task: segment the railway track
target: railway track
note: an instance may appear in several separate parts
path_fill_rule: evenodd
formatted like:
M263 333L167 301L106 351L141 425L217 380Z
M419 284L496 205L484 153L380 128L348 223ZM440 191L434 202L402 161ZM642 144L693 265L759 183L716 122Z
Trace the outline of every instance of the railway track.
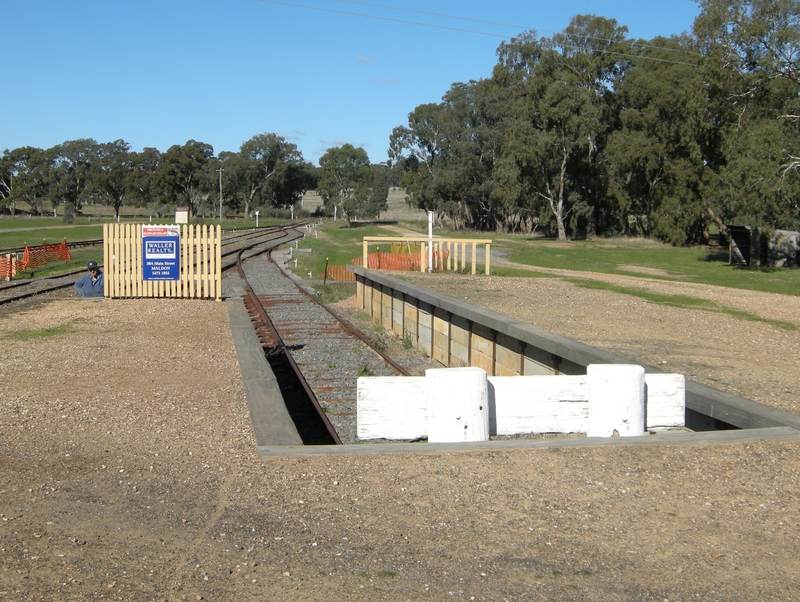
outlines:
M39 296L71 297L75 295L71 289L78 276L84 273L85 269L81 268L56 275L22 280L0 281L0 306ZM257 254L266 252L267 248L259 248L263 243L282 238L287 230L293 230L306 226L307 222L301 222L291 227L276 226L223 233L222 264L223 271L235 268L239 251L244 251L252 256ZM101 240L76 243L71 247L104 242Z
M305 444L356 443L356 384L359 376L409 375L410 371L375 346L370 338L322 303L287 275L271 258L260 257L241 262L239 273L246 283L245 304L267 358L280 385L285 402Z

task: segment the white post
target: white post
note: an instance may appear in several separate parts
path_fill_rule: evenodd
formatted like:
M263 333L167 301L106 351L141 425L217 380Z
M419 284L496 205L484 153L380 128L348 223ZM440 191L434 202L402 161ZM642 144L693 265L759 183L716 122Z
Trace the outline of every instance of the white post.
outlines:
M259 210L254 212L255 213L256 223L256 227L258 227Z
M291 217L291 221L295 220L294 219L294 214L293 216L294 210L293 212L294 208L292 204L290 207Z
M433 234L433 221L434 215L433 211L428 211L428 236L429 240L428 249L428 272L432 272L433 246L432 242Z
M487 374L483 369L474 367L460 368L432 369L426 370L425 388L427 392L428 432L428 442L445 442L489 441L489 402Z
M337 218L338 206L335 206L334 209L334 221L337 221Z
M224 171L223 167L216 170L219 174L219 220L221 224L222 218L223 203L222 192L222 175Z
M588 401L588 437L610 437L617 433L620 437L644 435L645 425L645 390L644 367L636 365L612 364L592 364L587 367Z

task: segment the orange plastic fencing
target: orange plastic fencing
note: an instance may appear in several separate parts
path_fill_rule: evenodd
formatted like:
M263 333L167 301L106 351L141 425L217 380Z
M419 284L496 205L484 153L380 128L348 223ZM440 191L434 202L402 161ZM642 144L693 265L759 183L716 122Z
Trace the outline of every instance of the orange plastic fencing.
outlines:
M17 264L19 263L13 255L8 255L0 257L0 275L7 280L12 280L10 279L17 274Z
M376 252L368 254L368 269L388 270L397 271L421 271L419 252L415 254ZM433 252L433 269L442 272L449 256L449 249L446 247L440 251ZM352 260L351 264L361 266L364 261L359 257ZM425 257L425 267L427 267L427 257Z
M328 265L323 277L329 280L344 282L355 282L356 278L354 273L347 270L346 266L336 265Z
M8 281L13 276L28 269L36 269L44 265L49 261L62 260L66 262L70 261L72 257L66 242L64 239L59 245L44 243L36 247L25 246L22 255L22 259L18 260L14 255L9 255L0 258L0 272Z
M377 252L368 254L368 269L402 271L420 271L420 258L417 246L417 254ZM354 273L347 270L345 266L329 265L322 277L330 280L346 282L354 282L356 278ZM449 255L449 249L445 247L444 250L433 252L433 270L443 272ZM361 257L352 259L351 264L361 266L363 262ZM427 256L424 261L427 265Z

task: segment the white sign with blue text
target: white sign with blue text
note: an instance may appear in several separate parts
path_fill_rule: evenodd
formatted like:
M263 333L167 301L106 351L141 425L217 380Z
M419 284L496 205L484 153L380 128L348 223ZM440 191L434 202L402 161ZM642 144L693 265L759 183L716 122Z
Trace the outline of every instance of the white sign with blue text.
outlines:
M180 245L179 226L163 225L164 226L142 225L142 252L143 280L180 280Z

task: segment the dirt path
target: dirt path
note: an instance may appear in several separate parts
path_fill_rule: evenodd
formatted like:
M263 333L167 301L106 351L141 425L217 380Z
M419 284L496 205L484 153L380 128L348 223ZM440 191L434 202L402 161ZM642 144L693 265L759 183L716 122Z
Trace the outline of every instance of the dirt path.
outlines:
M42 305L0 317L0 559L0 600L460 600L708 600L793 600L800 588L800 444L767 442L719 446L518 450L486 453L314 457L259 459L253 440L224 304L203 301L73 300ZM602 291L588 291L555 279L535 279L523 288L501 279L468 278L460 282L442 280L453 292L526 303L528 315L574 328L598 324L586 338L600 340L629 318L622 346L659 348L634 325L654 320L653 307ZM669 327L675 316L663 317L662 332L694 332ZM733 384L744 389L749 381L731 377ZM670 363L680 348L665 349Z

